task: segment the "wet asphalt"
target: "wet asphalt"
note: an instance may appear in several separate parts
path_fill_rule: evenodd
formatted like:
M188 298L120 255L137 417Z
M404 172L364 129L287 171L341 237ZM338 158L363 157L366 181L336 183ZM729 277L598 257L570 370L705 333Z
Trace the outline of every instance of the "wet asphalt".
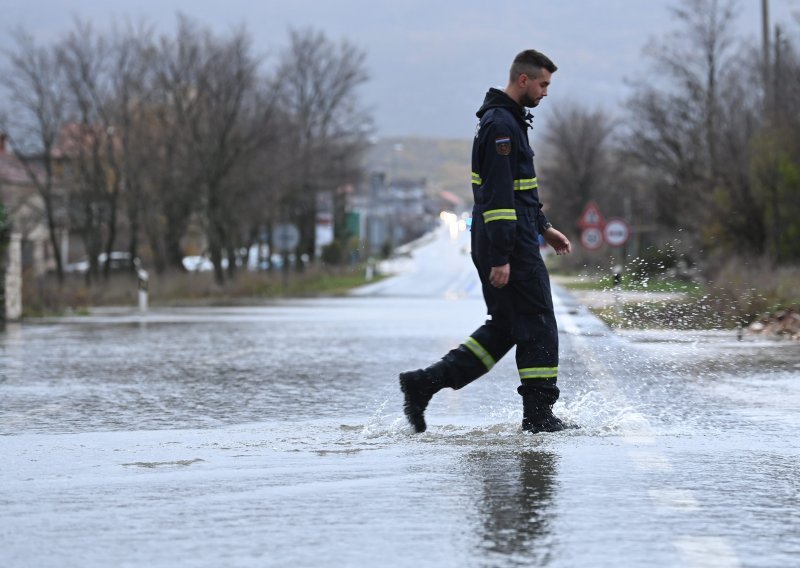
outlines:
M582 427L564 433L531 435L520 431L521 409L513 360L509 355L485 377L462 390L437 393L428 409L429 432L414 436L403 420L396 373L432 363L479 326L485 316L463 233L452 239L445 228L393 263L400 274L340 299L288 300L254 307L157 309L144 314L125 308L96 311L93 315L11 324L0 336L0 566L651 566L795 566L800 552L800 344L747 336L739 342L734 331L676 332L665 330L613 332L558 286L554 288L561 344L558 414Z

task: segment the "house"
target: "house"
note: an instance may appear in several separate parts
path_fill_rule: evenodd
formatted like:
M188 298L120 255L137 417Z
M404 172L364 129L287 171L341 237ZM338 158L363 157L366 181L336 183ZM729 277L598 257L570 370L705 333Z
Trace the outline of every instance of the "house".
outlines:
M6 136L0 132L0 198L5 206L12 225L12 232L20 237L22 271L37 276L55 268L55 258L50 243L43 200L21 161L13 155L8 146Z

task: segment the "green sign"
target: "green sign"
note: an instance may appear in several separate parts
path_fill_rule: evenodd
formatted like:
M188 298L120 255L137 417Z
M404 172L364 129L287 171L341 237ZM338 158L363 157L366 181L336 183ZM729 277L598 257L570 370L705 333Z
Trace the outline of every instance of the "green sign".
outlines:
M359 213L355 212L346 212L345 223L346 229L348 234L357 238L360 237L360 217Z

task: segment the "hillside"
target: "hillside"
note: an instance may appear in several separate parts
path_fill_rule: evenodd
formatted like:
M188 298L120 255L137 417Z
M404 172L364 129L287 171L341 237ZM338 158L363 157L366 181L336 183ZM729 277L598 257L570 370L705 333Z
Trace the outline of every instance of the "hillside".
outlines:
M470 169L470 160L472 140L419 138L415 137L389 137L376 140L365 156L367 172L381 171L386 173L388 179L397 178L426 179L429 193L435 195L442 191L448 191L462 199L467 203L471 202Z

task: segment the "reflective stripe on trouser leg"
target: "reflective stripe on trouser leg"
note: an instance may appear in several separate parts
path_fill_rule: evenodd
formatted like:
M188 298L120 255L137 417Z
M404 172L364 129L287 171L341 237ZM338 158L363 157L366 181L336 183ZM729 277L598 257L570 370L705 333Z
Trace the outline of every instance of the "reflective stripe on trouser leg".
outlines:
M496 363L496 362L490 353L477 341L472 337L470 337L462 344L473 353L484 365L488 372Z
M457 348L450 351L442 360L448 365L449 386L454 389L460 389L487 373L513 346L513 340L505 329L488 320L484 325L479 328Z
M516 330L515 336L518 340L516 356L516 361L521 383L518 392L524 396L531 396L545 404L552 405L559 398L559 390L557 385L559 361L558 356L558 337L557 324L553 312L518 317L516 322L519 326Z
M541 379L557 379L558 371L558 367L532 367L528 368L524 368L518 369L521 381Z

